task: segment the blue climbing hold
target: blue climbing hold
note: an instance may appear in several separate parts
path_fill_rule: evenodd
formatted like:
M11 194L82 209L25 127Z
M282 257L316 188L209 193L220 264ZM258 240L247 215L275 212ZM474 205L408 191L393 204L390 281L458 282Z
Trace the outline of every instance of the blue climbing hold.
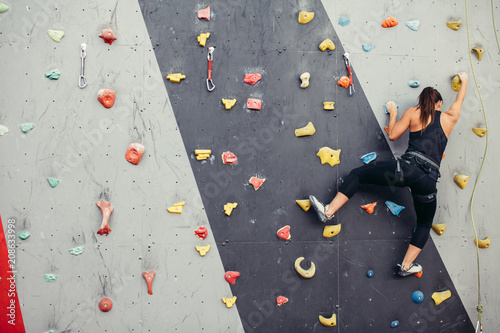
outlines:
M397 216L405 207L403 206L397 205L396 203L389 201L384 202L389 209L393 215Z
M420 82L417 80L410 80L408 83L409 86L413 88L418 88L420 86Z
M409 21L405 22L406 26L412 30L414 31L418 31L419 25L420 25L420 21L416 20L412 21Z
M388 110L386 104L385 105L384 103L383 108L386 114L387 112L388 114ZM399 110L399 104L396 104L396 105Z
M391 328L395 328L395 327L399 326L399 321L395 320L396 321L392 321L391 324Z
M377 158L377 154L374 152L370 152L372 153L368 153L362 156L361 157L360 159L366 164L368 164Z
M363 42L362 47L365 52L370 52L374 47L374 45L369 43L364 43Z
M370 278L374 276L374 272L372 270L368 270L366 274L368 278Z
M350 23L350 19L347 17L343 16L339 18L338 24L344 27L345 26L349 24Z
M420 291L415 291L412 295L412 300L416 303L421 303L423 301L424 297L423 293Z

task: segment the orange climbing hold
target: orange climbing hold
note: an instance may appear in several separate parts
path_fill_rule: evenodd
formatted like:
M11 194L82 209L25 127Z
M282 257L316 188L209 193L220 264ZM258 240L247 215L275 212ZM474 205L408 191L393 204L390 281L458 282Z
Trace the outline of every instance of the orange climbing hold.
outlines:
M397 25L398 25L398 21L393 17L391 16L389 17L383 21L382 26L382 27L387 28L393 27Z
M200 19L204 19L210 21L210 6L207 7L207 8L200 10L197 13L198 18Z
M258 73L251 73L249 74L245 74L244 78L244 82L251 85L255 85L262 77L262 75Z
M109 28L107 28L102 30L100 35L98 36L103 39L105 43L112 45L112 43L118 38L114 35L116 34Z
M142 144L136 143L131 143L128 148L125 155L125 159L129 162L135 165L138 165L143 155L145 148Z
M253 185L254 189L257 190L260 188L266 179L261 179L257 177L251 177L249 181L250 184Z
M153 279L156 273L153 269L152 271L147 272L143 272L142 274L146 281L148 286L148 294L153 295L152 286Z
M116 97L115 91L111 89L106 88L104 89L100 89L98 92L98 101L106 108L110 108L114 105Z
M365 209L369 214L372 214L374 211L374 209L377 204L377 202L375 202L361 206L361 208Z
M414 275L419 278L421 278L423 274L423 271L418 272L420 273L415 273Z
M110 202L106 202L103 200L99 201L101 202L96 202L96 204L100 209L102 213L103 216L102 221L100 228L97 233L101 235L105 234L107 235L112 231L109 226L109 220L110 216L114 209Z
M348 77L346 76L344 76L340 78L337 83L338 85L344 87L344 88L348 88L350 83L350 81Z
M388 135L389 133L389 129L386 125L384 128L384 130L385 130Z

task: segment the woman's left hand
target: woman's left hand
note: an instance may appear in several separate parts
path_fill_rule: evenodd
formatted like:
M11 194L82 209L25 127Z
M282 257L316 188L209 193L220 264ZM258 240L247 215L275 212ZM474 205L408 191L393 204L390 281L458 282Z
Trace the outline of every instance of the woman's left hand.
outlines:
M389 114L392 115L397 115L397 107L394 101L389 101L386 103L386 107L387 109Z

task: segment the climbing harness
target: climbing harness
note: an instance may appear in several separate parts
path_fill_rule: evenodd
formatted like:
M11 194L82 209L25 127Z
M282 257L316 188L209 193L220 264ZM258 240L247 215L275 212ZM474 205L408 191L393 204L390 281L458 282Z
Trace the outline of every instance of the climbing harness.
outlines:
M352 96L355 92L354 86L353 85L353 81L351 67L348 51L343 56L348 73L349 77L349 95Z
M215 87L215 86L212 80L212 64L214 47L209 47L208 50L207 58L208 60L208 68L207 83L207 87L208 91L213 91Z
M79 79L79 88L83 89L84 88L87 86L87 82L84 74L85 68L86 48L87 44L86 43L82 43L81 46L81 69Z
M474 200L478 183L484 166L488 149L488 126L484 104L479 85L475 74L472 57L470 38L468 10L468 1L465 0L465 7L466 21L467 35L469 59L472 73L481 104L486 130L485 147L479 171L474 185L470 202L470 210L472 223L474 231L475 239L478 239L477 230L475 223L473 210L474 204ZM482 326L482 321L483 307L481 303L481 288L479 246L479 242L476 242L477 269L478 281L478 304L476 308L478 314L478 318L476 326L476 333L483 331ZM498 37L496 31L494 12L494 5L492 0L492 16L496 39L498 44ZM500 52L500 45L499 50Z

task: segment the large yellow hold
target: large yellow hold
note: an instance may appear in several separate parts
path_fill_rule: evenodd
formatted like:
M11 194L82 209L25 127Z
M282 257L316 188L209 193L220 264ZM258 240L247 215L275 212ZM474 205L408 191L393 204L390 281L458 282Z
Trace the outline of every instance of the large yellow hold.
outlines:
M199 252L200 256L205 256L209 250L210 249L210 245L205 245L207 246L195 246L196 250Z
M325 51L326 49L333 50L335 49L335 46L332 40L330 39L325 39L324 41L319 44L319 48L321 51Z
M460 26L461 26L462 22L461 20L457 21L449 21L446 23L449 28L456 31L459 30Z
M334 110L334 108L335 102L331 101L327 101L323 102L324 111L325 110Z
M302 257L298 257L300 258L297 258L294 264L294 266L296 270L302 277L307 278L312 278L315 274L315 266L314 262L311 261L311 265L309 269L306 270L301 267L301 262L306 258Z
M223 303L226 304L227 308L231 308L235 303L237 299L236 295L231 298L222 298Z
M453 179L458 186L462 189L464 189L466 186L470 178L471 177L467 175L457 174L459 175L455 175Z
M176 203L172 206L167 208L167 209L170 213L181 214L182 212L182 208L185 204L185 201L177 203Z
M484 49L476 47L473 47L475 48L471 48L473 49L471 50L475 52L479 62L480 61L481 61L484 50Z
M459 91L460 87L461 87L461 83L459 78L457 74L452 80L451 86L454 91Z
M299 128L295 130L295 135L298 137L305 136L309 136L314 134L316 130L312 122L308 122L308 123L305 127Z
M235 104L237 100L235 99L222 99L222 103L224 104L226 110L230 110Z
M300 11L298 17L298 22L302 24L305 24L311 21L314 17L314 12L312 12Z
M205 47L207 39L209 38L210 34L209 32L205 33L201 33L197 38L198 41L200 46Z
M487 237L483 240L478 240L476 237L474 240L475 244L480 248L489 248L490 244L490 240L489 237Z
M481 137L482 137L486 134L487 130L486 128L481 128L473 127L472 130L475 134Z
M230 216L234 208L236 208L238 204L236 203L229 203L228 201L228 203L224 205L224 210L226 215L229 216Z
M451 291L449 290L445 290L447 291L439 292L434 292L432 296L432 298L434 301L436 306L441 304L442 302L451 297Z
M330 327L336 326L336 314L333 314L332 317L328 318L326 318L320 315L319 318L320 323L325 326Z
M172 82L179 83L180 81L181 80L186 78L186 75L184 75L180 73L175 73L167 75L166 79L170 80Z
M311 203L309 199L305 199L307 200L296 200L296 202L303 210L307 212L311 207Z
M340 233L341 229L341 224L337 224L339 225L329 225L324 227L323 236L327 238L330 238L335 236Z
M447 226L446 224L435 224L437 225L432 225L432 229L439 235L442 235L444 232Z
M332 167L340 163L340 155L341 151L340 149L336 150L334 150L328 147L323 147L318 151L317 156L321 158L321 163L323 164L327 163L331 165Z

